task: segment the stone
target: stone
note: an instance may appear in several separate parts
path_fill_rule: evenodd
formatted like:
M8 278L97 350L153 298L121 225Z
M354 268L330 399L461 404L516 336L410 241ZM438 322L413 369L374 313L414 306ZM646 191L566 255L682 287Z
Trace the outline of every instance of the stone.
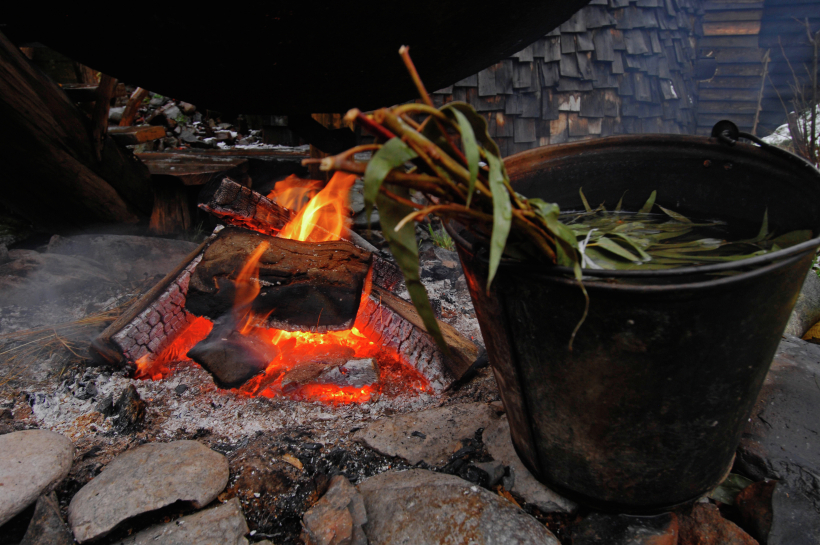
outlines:
M559 495L535 479L517 455L511 440L509 424L505 414L484 431L483 438L487 450L492 457L510 468L514 478L510 491L524 499L528 503L535 505L540 510L545 513L553 512L570 513L574 512L578 506L574 502Z
M74 448L70 440L63 435L46 430L27 430L10 433L0 436L0 500L0 526L31 505L40 495L50 493L68 474L73 462Z
M185 544L208 545L248 545L248 540L244 537L249 530L238 499L232 498L223 504L167 523L151 527L114 544L115 545L170 545Z
M349 482L343 475L336 475L331 478L327 492L317 503L306 512L303 518L303 527L302 540L309 545L367 545L367 540L362 527L368 520L362 495Z
M406 471L390 471L367 479L357 487L363 496L368 519L364 527L370 545L390 545L402 543L420 545L447 543L480 543L486 545L559 545L559 542L549 530L514 504L487 490L454 476L420 469Z
M167 443L149 443L125 452L108 464L100 474L79 490L70 503L68 511L68 519L76 540L81 543L105 536L120 523L134 516L181 501L191 502L197 508L207 505L225 488L229 476L228 461L224 456L195 441L186 440Z
M678 545L758 545L758 542L730 521L723 519L716 505L709 503L696 503L689 514L678 515L679 533Z
M178 104L178 106L186 116L192 116L196 111L196 107L192 104L183 101Z
M173 270L197 247L196 243L165 238L121 235L78 235L69 237L61 237L60 242L49 246L48 253L85 258L91 260L120 281L138 281L158 275L165 275Z
M613 515L593 512L574 528L572 534L572 545L678 545L678 519L670 513L665 513L660 515L643 517L622 515Z
M750 418L744 429L737 454L736 468L738 472L754 480L778 479L810 500L820 518L820 450L820 421L816 416L816 409L820 404L820 346L791 337L782 340Z
M772 479L751 484L741 491L735 498L735 504L740 514L740 526L753 537L764 544L772 526L772 495L777 482Z
M812 268L808 273L786 328L785 334L801 337L816 323L820 320L820 279Z
M487 474L488 477L487 486L492 488L502 480L505 474L505 468L502 462L493 460L495 461L475 463L474 466Z
M496 418L494 411L485 403L471 403L438 408L377 420L353 435L355 440L382 454L389 456L399 456L414 465L422 461L431 466L441 466L447 463L451 455L461 448L463 439L472 439L479 428L488 428Z
M25 535L19 545L73 545L74 540L70 530L63 520L55 493L51 493L38 498L33 516Z
M110 124L119 124L125 109L125 105L120 107L110 107L109 112L108 119Z
M741 527L761 543L768 545L820 545L820 519L810 498L802 491L793 489L786 483L768 480L753 484L745 488L736 498L736 505L740 514Z

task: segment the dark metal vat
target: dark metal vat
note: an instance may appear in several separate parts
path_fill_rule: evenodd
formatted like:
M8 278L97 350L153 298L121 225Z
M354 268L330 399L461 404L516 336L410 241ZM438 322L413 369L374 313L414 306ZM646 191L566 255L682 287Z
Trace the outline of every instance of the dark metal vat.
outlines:
M490 296L485 295L486 261L483 247L468 241L451 225L510 423L513 442L522 460L538 479L563 494L600 509L648 513L693 500L717 485L730 467L743 425L750 413L818 245L820 238L754 260L666 271L590 271L584 282L590 298L590 313L569 352L567 343L585 305L579 289L562 268L502 263ZM588 143L541 148L510 157L505 161L517 192L559 203L563 209L583 209L578 192L580 185L591 203L615 204L627 188L624 209L638 209L651 191L658 189L658 202L695 218L716 217L749 225L755 236L765 209L782 234L797 228L820 233L820 173L796 157L743 144L729 146L708 138L659 135L602 139ZM728 268L740 273L724 276Z
M216 111L256 114L345 113L349 108L374 109L417 98L417 94L397 53L400 45L411 45L411 54L429 91L434 91L473 74L518 51L561 24L590 0L515 0L505 3L421 0L411 3L364 0L353 2L301 1L225 4L213 9L192 6L111 4L91 15L74 4L49 8L18 2L4 10L2 32L14 41L38 41L74 59L124 81Z

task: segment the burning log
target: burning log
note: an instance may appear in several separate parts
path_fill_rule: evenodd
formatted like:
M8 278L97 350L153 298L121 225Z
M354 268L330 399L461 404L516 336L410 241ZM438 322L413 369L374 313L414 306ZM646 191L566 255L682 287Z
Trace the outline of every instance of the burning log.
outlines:
M227 178L222 181L209 203L198 205L201 209L213 215L231 225L242 227L268 235L276 235L294 215L292 211L278 205L264 196Z
M199 208L212 214L230 225L242 227L268 235L276 236L284 225L296 215L291 210L276 203L264 196L226 177L221 183L211 200L206 204L200 204ZM401 271L392 263L373 253L373 283L391 291L402 279ZM352 231L346 229L341 238L370 251L376 250L368 244Z
M422 320L411 303L402 299L388 291L375 286L360 312L355 326L372 340L397 353L404 363L412 366L428 379L433 390L438 393L444 390L468 373L481 356L479 349L476 345L462 336L450 325L439 321L439 326L450 349L450 358L444 355L424 327Z
M204 253L191 278L185 308L196 315L217 318L230 312L234 305L239 284L248 280L233 278L260 244L267 243L269 247L261 256L259 263L259 293L251 303L251 310L258 316L267 316L268 327L290 331L312 331L319 332L348 329L353 325L358 309L365 278L369 270L370 254L344 241L338 241L316 244L273 237L237 228L230 227L223 230Z

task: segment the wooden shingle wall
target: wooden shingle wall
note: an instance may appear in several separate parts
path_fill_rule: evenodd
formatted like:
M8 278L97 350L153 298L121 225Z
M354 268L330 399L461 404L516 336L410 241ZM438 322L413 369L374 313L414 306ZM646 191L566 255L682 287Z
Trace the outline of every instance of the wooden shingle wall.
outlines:
M487 118L490 133L505 156L535 147L618 134L662 133L689 134L695 131L695 87L691 78L694 55L692 27L698 0L594 0L559 27L515 55L433 94L437 106L453 100L468 102Z
M759 120L758 110L766 67L766 50L758 47L758 36L761 25L763 2L758 0L707 0L703 3L702 32L703 36L698 40L699 56L715 58L717 62L717 71L710 80L698 82L697 134L708 135L716 122L725 118L735 122L742 131L751 132Z

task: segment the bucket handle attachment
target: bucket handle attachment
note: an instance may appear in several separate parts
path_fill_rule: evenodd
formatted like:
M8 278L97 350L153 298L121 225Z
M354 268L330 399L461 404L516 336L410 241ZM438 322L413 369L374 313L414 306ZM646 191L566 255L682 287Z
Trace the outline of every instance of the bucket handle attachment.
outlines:
M803 158L786 150L767 143L756 136L745 132L741 132L737 126L732 121L726 120L721 120L714 125L711 132L711 137L715 138L721 143L730 146L734 146L740 138L746 139L758 145L761 149L791 161L798 160L805 166L816 172L815 167L809 162Z

